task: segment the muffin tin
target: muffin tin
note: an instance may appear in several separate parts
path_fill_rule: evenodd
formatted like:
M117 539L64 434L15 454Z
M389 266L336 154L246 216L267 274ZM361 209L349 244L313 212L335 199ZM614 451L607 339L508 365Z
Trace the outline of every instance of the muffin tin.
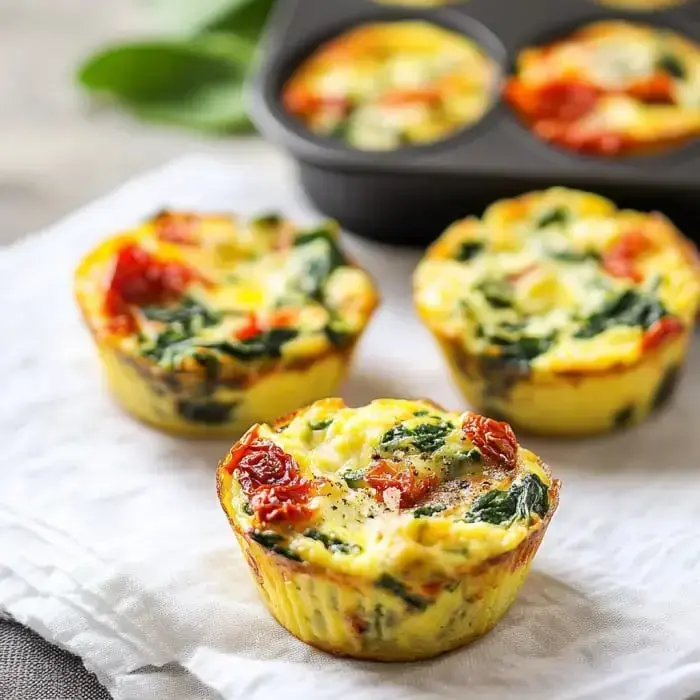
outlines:
M477 0L429 8L383 5L366 0L284 0L273 13L252 87L252 116L263 134L289 151L296 162L302 188L319 211L338 220L344 228L362 236L397 245L424 245L434 239L449 223L468 214L479 215L492 200L558 184L593 191L613 199L618 205L665 212L697 243L700 235L695 229L694 203L700 199L700 140L661 154L610 159L577 155L546 144L528 130L500 96L500 80L490 109L478 123L436 143L377 153L351 149L338 141L316 136L283 109L279 98L283 85L300 62L325 41L363 23L417 19L432 22L471 37L497 62L503 78L512 73L514 62L522 48L552 41L587 23L607 19L624 19L672 29L700 43L700 0L693 0L674 8L653 12L623 11L605 7L592 0L537 0L516 4L503 0Z

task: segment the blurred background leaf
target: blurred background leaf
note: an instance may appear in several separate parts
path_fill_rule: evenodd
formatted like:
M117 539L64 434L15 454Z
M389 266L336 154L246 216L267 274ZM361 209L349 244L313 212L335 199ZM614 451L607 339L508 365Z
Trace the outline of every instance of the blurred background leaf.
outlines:
M92 55L78 69L78 82L89 94L109 98L140 118L210 132L234 133L250 130L252 126L246 112L245 87L256 46L275 0L148 0L167 38L130 42L105 48Z
M111 98L142 118L206 131L227 132L249 129L250 123L246 116L244 97L244 85L254 50L253 44L232 34L203 34L191 39L171 39L137 42L115 46L99 52L86 61L77 74L81 85L91 93Z

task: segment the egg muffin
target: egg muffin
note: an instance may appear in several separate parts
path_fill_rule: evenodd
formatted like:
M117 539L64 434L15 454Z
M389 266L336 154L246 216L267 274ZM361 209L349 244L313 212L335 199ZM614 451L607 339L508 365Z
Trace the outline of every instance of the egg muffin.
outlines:
M537 136L555 145L581 153L600 156L618 156L660 152L693 140L700 134L700 49L696 43L670 30L624 21L604 21L588 25L565 38L544 47L526 49L519 57L515 76L507 82L504 95L522 119Z
M536 455L520 446L510 426L469 412L462 415L445 411L429 401L381 399L359 408L349 408L339 399L326 398L274 423L253 426L218 466L216 490L267 607L280 624L302 641L334 654L374 660L402 661L428 658L466 644L490 630L506 612L524 580L558 502L559 483Z
M324 44L298 67L282 90L283 107L316 134L340 140L357 149L370 150L394 150L408 145L425 144L443 139L479 120L490 104L497 71L494 62L470 38L423 21L400 21L362 25Z
M700 299L700 265L694 248L664 216L617 209L610 200L585 192L556 188L492 204L481 219L469 218L455 223L430 248L414 274L416 309L443 349L456 380L471 406L532 432L565 436L592 434L639 422L671 395L686 353Z
M121 404L138 419L169 432L190 436L240 436L249 426L337 392L354 348L378 301L374 286L368 275L350 261L339 246L337 225L330 222L317 227L299 228L275 213L243 222L234 217L183 212L163 212L134 229L105 241L85 257L76 272L76 296L86 322L96 342L110 388Z

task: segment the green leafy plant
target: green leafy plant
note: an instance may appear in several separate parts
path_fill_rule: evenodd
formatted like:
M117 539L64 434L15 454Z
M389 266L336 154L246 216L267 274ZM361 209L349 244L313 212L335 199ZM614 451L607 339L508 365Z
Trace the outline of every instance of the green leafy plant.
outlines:
M414 518L430 517L445 510L446 506L442 504L430 504L417 508L414 512Z
M390 457L398 450L413 453L432 454L443 446L449 433L454 429L454 425L448 421L443 422L420 424L414 427L409 427L403 423L398 424L387 431L381 438L378 449L381 456Z
M586 319L579 330L574 335L578 338L592 338L610 328L617 326L640 326L645 330L669 313L659 299L647 294L633 289L629 289L611 298L601 308Z
M304 536L322 543L326 549L332 552L337 552L346 554L361 550L358 545L350 544L334 536L326 534L316 529L309 528L304 531Z
M525 520L529 521L534 513L542 518L546 516L549 506L548 489L535 473L528 473L520 480L512 484L508 490L493 489L480 496L473 502L465 519L469 522L485 522L490 524L507 526L516 520Z
M403 600L409 608L421 611L426 609L431 602L426 598L417 594L410 592L402 582L387 573L381 575L379 579L375 582L376 587L383 589L389 592Z
M252 128L246 110L245 87L256 46L275 0L203 0L194 4L188 0L152 0L155 10L174 35L161 38L133 41L104 48L87 58L78 69L77 78L80 85L93 96L110 99L143 120L166 123L212 133L232 133L248 131Z
M251 539L267 549L288 559L301 562L302 558L286 546L286 541L284 537L273 531L253 530L249 532Z

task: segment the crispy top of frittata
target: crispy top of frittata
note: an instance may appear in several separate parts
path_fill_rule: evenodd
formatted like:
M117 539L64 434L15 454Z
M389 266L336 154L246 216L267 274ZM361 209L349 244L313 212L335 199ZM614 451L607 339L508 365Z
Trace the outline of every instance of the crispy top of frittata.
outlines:
M138 356L169 371L198 371L214 375L222 366L247 370L269 362L302 362L351 345L362 331L376 305L376 294L370 278L347 258L339 246L337 226L331 223L304 230L274 214L244 222L232 217L166 211L132 231L107 241L87 256L77 272L77 294L91 330L131 356Z
M700 298L700 269L694 249L663 216L617 209L609 200L590 193L556 188L494 203L481 219L469 218L454 224L431 248L416 271L414 280L417 306L424 321L440 336L470 354L532 371L557 372L597 371L637 363L644 354L653 351L692 326Z
M359 408L348 408L339 398L319 401L273 426L256 425L234 446L219 468L219 493L235 527L274 552L293 560L315 564L341 572L377 577L378 572L445 574L465 571L494 556L512 550L549 517L556 506L558 485L535 454L519 446L510 426L469 412L462 415L442 410L428 401L381 399Z
M516 73L506 88L506 96L539 136L554 143L580 152L598 155L615 155L658 150L697 137L700 132L700 47L694 42L670 30L626 21L614 20L590 24L549 45L525 50L519 57Z
M470 38L424 21L400 21L362 25L324 44L299 66L284 88L282 98L285 108L315 133L339 139L357 148L367 150L392 150L408 145L437 141L480 119L490 104L496 77L495 63Z

